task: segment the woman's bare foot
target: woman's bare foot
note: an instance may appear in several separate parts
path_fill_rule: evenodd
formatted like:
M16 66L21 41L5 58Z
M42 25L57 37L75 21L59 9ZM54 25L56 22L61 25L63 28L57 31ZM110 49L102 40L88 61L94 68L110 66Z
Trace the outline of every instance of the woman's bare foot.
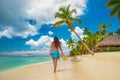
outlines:
M56 73L56 69L54 69L54 73Z

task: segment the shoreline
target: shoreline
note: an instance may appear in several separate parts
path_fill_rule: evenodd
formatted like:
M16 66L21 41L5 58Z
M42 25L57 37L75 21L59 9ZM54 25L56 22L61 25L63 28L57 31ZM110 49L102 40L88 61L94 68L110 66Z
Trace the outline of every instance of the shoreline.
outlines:
M113 52L108 52L106 53L96 53L94 56L88 55L79 56L75 58L73 57L69 57L67 61L64 61L60 59L58 62L57 72L55 73L53 73L53 63L51 62L47 62L43 64L30 65L30 66L18 69L15 70L8 73L6 73L0 76L0 80L72 80L76 79L75 80L79 79L84 80L120 80L120 75L119 77L120 71L120 52L115 53ZM117 54L119 55L116 55Z
M15 71L20 69L23 69L28 67L34 67L34 66L43 65L48 63L51 63L52 62L52 59L48 61L45 61L46 62L32 63L32 64L23 65L23 66L15 67L15 68L7 69L7 70L0 71L0 76L1 74L6 74L6 73L12 72L12 71ZM104 54L105 56L108 56L109 55L109 57L108 58L111 58L113 56L119 57L120 56L120 51L117 51L117 52L97 52L97 53L95 53L95 55L93 57L95 57L95 58L102 58L103 57L102 54ZM81 56L78 55L78 56L75 56L76 58L80 58ZM82 55L82 56L90 56L91 54L88 54L88 55ZM72 60L71 58L73 58L73 57L67 57ZM62 59L60 58L59 61L62 61ZM103 59L103 60L106 60L107 59L107 60L110 60L106 58L106 59ZM95 56L96 54L100 56L97 56L97 57ZM110 55L109 54L110 54ZM117 54L117 55L116 54ZM115 60L116 60L116 59Z
M0 70L0 75L7 74L5 73L10 73L10 72L22 69L29 67L32 67L44 64L51 63L53 61L51 60L49 61L42 62L36 63L35 63L24 65L17 67L5 70L1 71Z

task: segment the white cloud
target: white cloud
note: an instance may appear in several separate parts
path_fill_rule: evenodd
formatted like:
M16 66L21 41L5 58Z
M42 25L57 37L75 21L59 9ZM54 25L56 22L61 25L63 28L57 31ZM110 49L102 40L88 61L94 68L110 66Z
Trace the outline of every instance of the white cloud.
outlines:
M0 32L0 39L2 36L6 36L8 38L12 38L11 32L12 34L12 30L13 29L9 28L7 29L6 29Z
M29 30L28 28L25 32L22 32L22 34L20 33L20 36L24 38L25 38L29 35L33 36L37 34L38 32L35 26L29 24L28 26ZM19 36L19 35L15 35L18 36Z
M51 31L48 31L49 36L50 35L51 35L55 34Z
M32 1L28 4L29 8L26 9L26 11L29 16L34 18L43 23L43 22L47 23L45 22L50 22L54 21L54 15L57 10L58 12L59 7L61 6L65 6L71 4L72 9L73 8L76 8L78 12L77 15L83 15L84 14L84 10L88 7L86 6L87 4L87 0L30 0Z
M35 48L40 50L40 53L45 53L49 54L51 42L53 41L53 37L46 36L42 36L36 41L32 39L31 39L25 43L27 44L26 45L32 46L30 47L33 48L35 49ZM63 51L65 54L69 54L69 50L66 45L66 43L64 39L60 39L61 43L62 43L62 47Z
M25 45L29 45L33 48L36 48L41 47L42 48L46 47L50 47L50 43L52 42L53 38L48 36L42 36L36 41L35 41L32 39L31 39L25 43L27 44Z
M71 4L72 9L73 8L76 8L78 12L77 15L82 15L84 14L84 10L86 10L87 6L86 7L87 3L87 0L19 0L21 1L17 0L14 0L10 1L6 0L0 0L0 37L7 36L5 37L12 38L12 36L20 36L24 38L25 38L30 35L32 36L38 33L37 30L41 27L39 26L43 23L51 23L55 21L54 17L54 13L59 10L57 9L62 5L66 5ZM33 19L37 21L37 24L33 26L32 25L32 30L29 23L24 20L26 19ZM3 27L5 28L2 28Z
M36 28L35 27L35 26L29 24L28 26L29 30L28 28L25 32L24 30L22 31L17 31L13 29L15 28L9 27L3 28L2 26L2 31L0 33L0 38L4 36L6 36L8 38L12 38L14 36L18 36L24 38L25 38L30 35L31 36L36 35L38 32Z
M75 26L75 31L81 38L82 39L84 38L83 31L84 33L83 29L84 31L83 27L81 30L81 28L77 26L76 28ZM72 32L71 34L72 40L73 38L76 42L80 40L79 39L76 35L76 34Z

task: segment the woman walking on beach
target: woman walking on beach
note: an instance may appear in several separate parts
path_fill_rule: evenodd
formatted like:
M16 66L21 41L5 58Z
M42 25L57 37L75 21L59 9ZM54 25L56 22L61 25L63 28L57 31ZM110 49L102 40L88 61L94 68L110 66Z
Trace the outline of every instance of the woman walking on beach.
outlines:
M52 56L54 69L54 73L56 73L57 61L57 59L61 58L60 57L59 49L61 52L61 54L63 54L61 46L61 43L57 37L55 36L53 41L52 41L50 49L50 53Z

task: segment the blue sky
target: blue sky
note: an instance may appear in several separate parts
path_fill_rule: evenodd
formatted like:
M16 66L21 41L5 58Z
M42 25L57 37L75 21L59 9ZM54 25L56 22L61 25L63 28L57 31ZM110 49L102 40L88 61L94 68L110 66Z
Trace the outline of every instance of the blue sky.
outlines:
M79 34L79 35L83 36L83 29L86 27L93 33L100 29L96 27L101 23L113 24L112 25L110 28L108 28L109 31L114 32L119 28L120 28L120 23L117 18L116 16L112 18L110 18L110 13L111 9L107 9L106 10L105 5L108 0L57 0L29 0L20 0L22 1L16 0L9 1L7 0L1 0L0 3L0 51L1 55L3 53L9 52L13 54L33 53L49 53L49 45L55 35L59 37L59 38L63 44L63 46L62 44L65 53L68 53L69 49L65 46L67 45L65 44L68 39L72 38L77 40L77 38L72 32L71 34L66 24L59 27L55 28L52 28L52 24L59 19L54 19L54 14L58 9L60 6L65 5L71 4L71 8L76 8L78 12L76 15L76 16L82 20L82 25L78 24L79 23L74 23L75 29Z

